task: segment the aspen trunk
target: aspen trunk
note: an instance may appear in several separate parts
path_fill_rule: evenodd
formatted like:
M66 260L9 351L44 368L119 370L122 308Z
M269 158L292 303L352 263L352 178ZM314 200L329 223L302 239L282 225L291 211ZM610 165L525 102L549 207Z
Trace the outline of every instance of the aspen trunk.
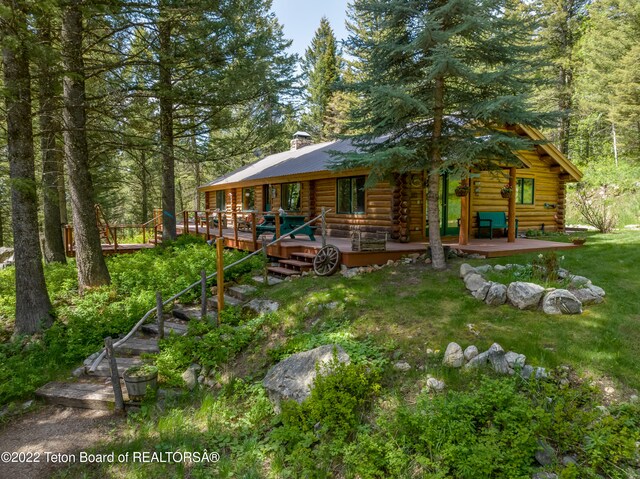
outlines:
M440 180L440 176L439 169L442 161L441 157L440 140L442 135L444 111L444 90L445 86L443 77L437 77L435 91L434 123L432 137L432 146L430 170L428 173L428 203L429 233L429 243L433 268L437 270L442 270L446 268L446 262L440 234L439 188Z

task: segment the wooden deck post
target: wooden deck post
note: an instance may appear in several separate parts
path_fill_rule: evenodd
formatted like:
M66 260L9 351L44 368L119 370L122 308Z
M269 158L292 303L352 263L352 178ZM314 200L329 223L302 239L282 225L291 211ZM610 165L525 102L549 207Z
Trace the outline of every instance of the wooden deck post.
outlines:
M279 239L281 235L281 225L279 212L276 211L274 217L275 215L275 235L276 239Z
M219 237L223 237L223 229L222 216L222 212L219 211L218 214L218 223Z
M164 324L163 303L161 293L160 291L156 291L156 310L158 325L158 335L159 339L164 339Z
M194 210L194 215L195 231L195 235L198 236L199 234L199 227L198 223L199 217L197 209L195 212Z
M105 340L105 345L108 361L109 359L111 381L114 392L115 404L115 412L119 414L124 414L124 404L123 395L121 387L117 362L114 353L113 342L111 337L107 337Z
M207 241L211 239L210 228L210 218L209 211L207 211L206 214L205 218L206 234L206 238L205 238Z
M233 227L234 241L234 247L238 249L239 249L238 240L238 231L237 216L237 212L234 211L232 214Z
M251 220L252 240L253 251L257 251L257 240L256 219L256 215L253 211L250 215Z
M183 212L183 227L182 234L185 234L188 233L188 213L185 209ZM186 233L185 232L186 229Z
M206 283L207 277L206 272L203 268L201 271L201 320L206 320L207 312L207 304Z
M114 242L114 252L118 253L118 246L117 231L117 227L113 226L115 227L112 227L112 231Z
M221 237L216 240L217 252L217 274L216 278L217 284L218 313L217 318L217 324L220 325L220 317L224 307L224 259L223 255L224 247L224 239L225 238Z
M458 241L460 245L467 245L469 240L469 206L470 190L465 196L461 197L461 213L459 233L459 237ZM462 181L462 186L469 186L470 182L469 178Z
M324 248L326 245L327 238L326 237L326 208L322 207L321 229L322 239L322 247Z
M516 230L515 232L516 224L516 167L510 167L509 172L509 185L511 188L512 192L508 200L508 242L515 242L516 238Z

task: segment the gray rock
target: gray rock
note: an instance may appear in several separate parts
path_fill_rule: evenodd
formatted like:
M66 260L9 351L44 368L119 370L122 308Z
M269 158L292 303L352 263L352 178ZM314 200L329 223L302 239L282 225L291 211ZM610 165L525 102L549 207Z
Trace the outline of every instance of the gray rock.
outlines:
M558 478L557 474L549 472L537 472L532 475L532 479L558 479Z
M470 265L466 263L464 263L460 265L460 270L459 274L461 278L465 278L468 274L473 273L477 273L476 269Z
M185 383L186 387L190 390L195 389L198 384L198 373L200 370L200 366L196 364L191 364L182 374L182 378Z
M446 348L443 360L443 364L446 366L457 368L462 366L464 363L464 355L461 346L454 342L450 342Z
M184 321L199 320L201 319L201 306L176 304L173 308L172 315L176 318Z
M273 276L267 276L267 284L268 286L272 286L283 282L283 280L279 278L277 278ZM259 283L263 284L265 281L264 276L253 276L251 279L257 283Z
M205 380L206 377L202 374L198 376L197 380L199 384L202 384Z
M485 274L489 272L493 269L491 265L487 264L485 264L475 268L477 272L481 274Z
M591 281L587 278L583 276L575 275L571 275L570 278L570 286L573 288L587 287L591 285Z
M342 276L348 279L352 278L360 274L360 269L358 268L350 268L345 271L341 271Z
M270 398L275 403L275 407L278 412L280 401L284 399L292 399L300 403L308 397L312 386L317 374L316 365L324 366L331 363L335 355L340 363L350 363L350 358L341 346L329 344L311 350L295 354L285 359L274 366L268 371L263 381L264 386Z
M507 289L507 298L513 305L522 310L536 310L545 291L545 289L537 284L525 282L512 282Z
M555 450L548 443L541 439L537 439L538 449L535 454L535 458L539 464L543 466L547 466L551 465L554 461L555 457Z
M25 410L29 409L33 404L34 402L34 400L28 400L22 404L22 409Z
M485 303L492 306L497 306L501 305L505 303L507 299L507 289L506 285L498 283L493 282L490 287L485 298Z
M504 374L508 374L512 372L506 359L504 350L499 344L495 343L488 349L488 359L492 367L497 373Z
M463 354L466 361L469 361L478 356L479 352L476 346L475 345L471 345L466 348L465 349Z
M510 368L520 367L520 368L524 367L526 360L526 356L515 352L510 351L505 354L505 358Z
M253 299L245 306L259 314L263 314L275 312L279 309L280 304L276 301L261 299Z
M545 368L543 367L536 367L535 370L535 378L538 379L544 379L548 377L548 375Z
M496 265L492 268L497 272L503 272L507 270L507 268L503 265L497 264L499 265Z
M480 275L476 273L470 273L464 278L465 286L469 291L473 292L477 290L488 282Z
M525 365L522 369L520 373L521 377L525 379L529 379L534 373L534 369L533 367L529 365Z
M0 263L4 262L10 259L14 254L14 249L9 247L0 247Z
M588 287L593 293L601 297L605 297L606 295L606 293L604 289L598 286L591 284L589 284Z
M470 360L465 366L466 369L476 368L485 366L487 363L489 354L488 350L484 352L479 354Z
M411 366L408 362L404 361L397 361L393 366L394 370L405 372L410 370Z
M567 278L570 274L569 271L563 268L559 268L557 272L557 274L558 278L563 279Z
M572 455L564 455L561 460L561 464L566 467L567 466L571 464L576 464L577 466L577 457Z
M446 386L444 382L432 377L430 377L429 379L428 377L426 384L427 390L435 392L439 392L445 389Z
M486 282L479 288L475 291L472 292L472 295L477 299L483 301L485 301L487 294L491 287L493 283L491 282Z
M552 315L567 314L582 314L582 304L570 291L563 289L556 289L546 294L543 299L542 306L544 313Z
M582 303L582 305L598 304L603 302L603 297L595 293L591 288L579 288L581 289L571 290L572 294Z

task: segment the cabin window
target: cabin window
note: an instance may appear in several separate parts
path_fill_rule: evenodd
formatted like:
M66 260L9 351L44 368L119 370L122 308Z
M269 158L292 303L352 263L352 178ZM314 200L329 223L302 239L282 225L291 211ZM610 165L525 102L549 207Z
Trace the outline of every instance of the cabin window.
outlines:
M224 211L226 208L226 196L225 191L217 191L216 194L216 208L220 210L220 211Z
M255 188L251 188L243 188L242 193L243 202L242 203L244 211L255 210Z
M533 178L517 178L516 193L516 203L526 205L534 205L534 185L535 183Z
M284 210L289 211L300 211L301 197L301 183L291 183L283 184L281 188L282 201L281 206Z
M364 176L355 176L357 177L341 178L337 180L337 212L344 214L361 214L365 212L365 193L364 189L366 177Z

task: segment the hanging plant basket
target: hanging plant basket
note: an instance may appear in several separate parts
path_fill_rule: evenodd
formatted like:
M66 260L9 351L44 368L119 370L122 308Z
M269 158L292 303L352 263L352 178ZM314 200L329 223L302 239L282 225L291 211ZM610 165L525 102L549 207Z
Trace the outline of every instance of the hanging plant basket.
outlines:
M502 198L510 198L511 196L511 191L501 191L501 194Z
M462 197L467 196L470 190L470 186L458 185L455 189L455 195L458 197Z
M513 190L509 184L506 184L506 185L502 187L500 191L502 198L510 198L513 192Z

